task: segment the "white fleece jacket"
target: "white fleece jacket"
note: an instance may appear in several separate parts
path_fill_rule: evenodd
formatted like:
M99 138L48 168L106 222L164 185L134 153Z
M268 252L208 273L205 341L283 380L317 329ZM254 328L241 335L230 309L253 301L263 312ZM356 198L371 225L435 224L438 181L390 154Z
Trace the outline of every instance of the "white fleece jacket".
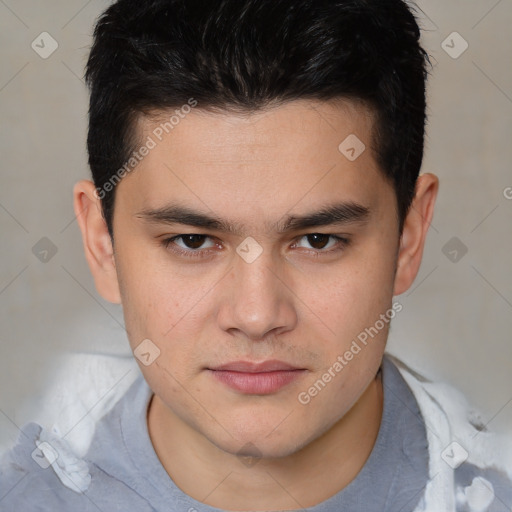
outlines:
M485 512L495 498L492 484L482 477L475 478L471 486L464 488L455 488L454 471L462 462L468 462L481 469L494 468L503 472L512 480L512 439L486 430L478 413L470 406L462 393L448 384L431 382L409 368L397 358L389 355L414 394L425 422L429 449L430 473L424 496L415 512L454 512L465 507L470 512Z
M458 390L446 384L432 382L408 367L399 358L386 354L396 366L414 394L425 422L429 453L429 481L419 505L414 512L456 512L461 509L470 512L486 512L495 498L492 484L483 477L476 477L470 486L456 489L454 471L463 461L482 469L494 468L503 472L512 482L512 440L486 430L480 417ZM43 430L39 443L46 441L59 449L60 456L52 465L62 483L75 491L83 492L89 487L90 479L86 466L80 458L86 451L94 433L94 424L120 397L133 378L135 368L131 362L123 369L124 375L132 374L122 386L117 386L116 396L110 396L107 405L98 408L84 421L63 441L58 437L75 423L76 414L66 414L60 417L61 421L52 428L52 432ZM85 404L77 404L75 398L74 409L86 408ZM104 392L89 389L89 394L96 392L104 397ZM96 401L96 397L90 396L90 400ZM103 368L106 376L109 371ZM99 367L93 373L98 374Z

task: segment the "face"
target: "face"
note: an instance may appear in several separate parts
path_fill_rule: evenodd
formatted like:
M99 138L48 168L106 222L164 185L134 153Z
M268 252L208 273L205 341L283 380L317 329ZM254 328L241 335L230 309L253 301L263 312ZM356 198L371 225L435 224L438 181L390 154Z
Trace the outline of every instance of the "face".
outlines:
M149 136L158 143L132 172L118 184L114 217L115 260L128 336L133 350L144 340L150 339L148 360L160 352L153 364L139 364L151 388L173 414L224 451L236 453L246 444L255 445L262 454L283 456L314 439L340 419L360 396L378 370L387 335L387 325L357 351L352 342L391 308L399 236L394 191L377 168L371 150L371 118L368 112L354 104L317 104L301 101L248 117L193 111L161 141L154 135L160 122L144 120L139 124L145 142ZM339 145L353 133L366 145L366 150L353 162L340 152ZM290 218L309 217L328 208L339 213L336 224L317 215L312 226L287 225ZM209 225L194 223L194 217L175 219L177 207L220 221ZM236 363L274 362L275 367L243 367ZM313 387L320 378L326 386ZM352 351L351 361L342 355Z
M347 413L375 377L384 351L399 275L410 284L421 259L421 248L413 271L401 260L395 192L376 165L371 145L372 114L356 103L327 103L300 100L247 117L193 110L163 137L159 120L141 119L139 126L142 141L152 140L156 143L135 169L118 183L113 223L115 272L95 280L116 282L132 350L144 354L140 369L169 418L196 433L198 442L208 442L228 453L280 457L292 454L320 436ZM423 225L405 237L416 248L415 240L424 238L426 229ZM365 146L354 144L341 143L354 134ZM421 218L430 222L429 202Z

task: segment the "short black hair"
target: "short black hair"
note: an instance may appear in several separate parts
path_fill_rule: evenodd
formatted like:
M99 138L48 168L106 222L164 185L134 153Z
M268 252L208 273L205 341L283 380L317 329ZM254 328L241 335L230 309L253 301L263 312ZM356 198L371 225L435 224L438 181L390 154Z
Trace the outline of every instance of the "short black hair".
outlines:
M273 105L299 99L329 100L339 98L361 100L371 109L375 119L372 137L372 147L378 165L395 189L400 234L415 191L415 186L423 158L426 111L427 54L420 44L420 31L412 6L400 0L118 0L101 15L96 24L85 75L90 91L88 146L89 163L96 188L101 194L103 216L113 239L112 221L115 193L115 179L119 180L137 145L136 121L140 116L190 105L192 100L199 109L251 113Z

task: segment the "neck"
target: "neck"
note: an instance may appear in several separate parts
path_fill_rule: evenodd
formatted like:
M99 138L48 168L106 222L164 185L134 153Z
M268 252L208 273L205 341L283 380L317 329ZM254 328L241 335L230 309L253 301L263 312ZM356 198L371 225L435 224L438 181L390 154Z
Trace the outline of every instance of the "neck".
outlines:
M181 490L196 500L217 508L234 511L259 510L297 510L314 506L328 499L347 486L361 470L375 445L382 417L383 393L380 371L352 408L329 430L297 452L287 457L275 459L261 459L244 471L239 459L236 455L222 451L211 443L197 443L197 433L178 418L154 395L148 410L148 429L155 451L167 473ZM173 432L173 436L168 435L169 430ZM191 451L190 446L197 447Z

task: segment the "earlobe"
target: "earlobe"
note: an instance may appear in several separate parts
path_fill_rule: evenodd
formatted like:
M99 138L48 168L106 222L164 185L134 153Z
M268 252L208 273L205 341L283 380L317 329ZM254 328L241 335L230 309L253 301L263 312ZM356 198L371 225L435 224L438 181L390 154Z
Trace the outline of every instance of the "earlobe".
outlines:
M93 182L86 180L82 180L75 185L73 193L74 199L74 210L82 235L85 256L94 279L97 291L107 301L120 304L121 301L112 243L105 220L102 215L101 202L97 194Z
M399 295L408 290L414 281L419 270L428 231L433 216L435 201L438 193L439 183L438 177L430 173L419 175L416 185L416 193L406 218L404 222L404 226L400 242L394 286L394 295Z

